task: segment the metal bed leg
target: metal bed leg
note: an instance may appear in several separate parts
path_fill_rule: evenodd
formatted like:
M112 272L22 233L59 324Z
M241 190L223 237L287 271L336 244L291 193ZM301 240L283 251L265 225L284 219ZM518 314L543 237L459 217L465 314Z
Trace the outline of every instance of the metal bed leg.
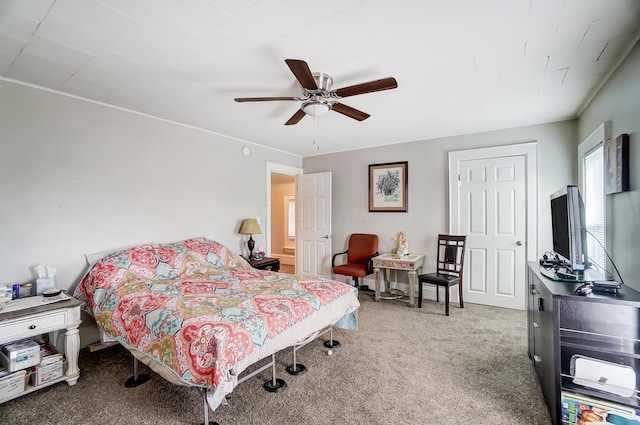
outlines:
M278 393L283 391L288 387L285 381L276 377L276 369L275 371L276 365L275 354L272 354L272 380L267 381L263 386L266 391L274 393Z
M125 383L125 387L130 388L136 387L145 383L150 379L150 375L146 374L138 374L138 359L134 356L134 375L128 378Z
M324 344L325 347L330 349L334 348L338 348L341 347L341 343L338 341L333 339L333 329L331 325L330 330L330 339L329 341L325 341Z
M293 364L287 367L286 369L289 374L292 375L296 376L301 375L307 372L308 371L307 367L302 364L297 364L296 357L296 353L298 348L299 347L294 345L292 348L293 356Z
M204 420L203 425L219 425L217 422L208 420L208 406L209 408L207 401L207 388L202 388L203 400L203 404Z

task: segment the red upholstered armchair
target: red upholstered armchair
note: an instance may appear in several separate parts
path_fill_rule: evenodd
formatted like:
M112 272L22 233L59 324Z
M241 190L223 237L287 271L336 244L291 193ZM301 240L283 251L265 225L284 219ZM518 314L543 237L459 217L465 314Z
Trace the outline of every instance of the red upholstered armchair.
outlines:
M332 273L353 277L355 287L359 287L359 278L363 278L368 275L373 273L372 258L378 255L378 236L373 234L367 234L355 233L350 236L348 244L348 249L343 252L334 254L332 258ZM347 254L347 262L339 265L335 264L337 256Z

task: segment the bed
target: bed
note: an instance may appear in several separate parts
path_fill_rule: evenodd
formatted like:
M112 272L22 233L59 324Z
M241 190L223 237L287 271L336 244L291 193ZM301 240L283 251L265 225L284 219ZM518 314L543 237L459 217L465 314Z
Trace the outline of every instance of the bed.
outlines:
M218 242L204 238L193 238L173 243L140 245L112 253L92 265L74 292L75 297L86 301L86 307L104 333L114 338L132 353L134 357L174 384L204 388L208 405L214 411L238 383L238 377L247 367L287 347L293 347L317 335L323 330L335 327L357 330L358 291L353 287L337 281L254 269L239 255Z

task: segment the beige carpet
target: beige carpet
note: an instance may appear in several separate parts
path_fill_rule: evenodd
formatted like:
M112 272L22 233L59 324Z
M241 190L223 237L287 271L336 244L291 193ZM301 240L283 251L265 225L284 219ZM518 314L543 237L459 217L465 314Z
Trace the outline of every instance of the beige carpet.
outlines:
M526 312L468 304L462 309L452 305L450 317L444 316L444 305L426 301L422 309L411 309L404 303L395 301L373 302L368 294L362 294L359 332L336 330L333 336L344 345L328 356L320 338L298 351L298 361L310 369L304 376L289 376L284 369L291 363L291 349L277 354L277 376L287 381L289 387L282 393L272 394L263 390L262 385L270 376L270 372L264 372L238 386L232 394L228 406L221 406L214 412L209 411L209 418L222 425L241 424L432 424L547 425L551 423L532 364L527 355ZM93 353L83 350L80 356L81 377L74 387L61 383L0 405L0 424L197 424L203 421L202 397L198 389L172 385L152 373L152 380L139 388L128 389L122 385L132 372L132 358L124 349L116 346ZM141 372L150 372L143 364Z

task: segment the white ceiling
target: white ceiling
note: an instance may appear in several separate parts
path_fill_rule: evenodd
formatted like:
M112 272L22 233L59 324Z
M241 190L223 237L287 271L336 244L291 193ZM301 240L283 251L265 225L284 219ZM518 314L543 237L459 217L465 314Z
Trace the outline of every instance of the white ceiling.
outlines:
M637 40L640 29L640 0L195 0L0 0L0 75L207 130L303 156L575 118ZM273 96L300 96L302 90L285 63L286 58L304 59L312 70L332 74L335 88L391 76L398 80L398 89L344 98L341 102L372 115L361 123L333 111L320 118L304 117L297 125L283 126L299 107L300 102L235 103L234 97Z

